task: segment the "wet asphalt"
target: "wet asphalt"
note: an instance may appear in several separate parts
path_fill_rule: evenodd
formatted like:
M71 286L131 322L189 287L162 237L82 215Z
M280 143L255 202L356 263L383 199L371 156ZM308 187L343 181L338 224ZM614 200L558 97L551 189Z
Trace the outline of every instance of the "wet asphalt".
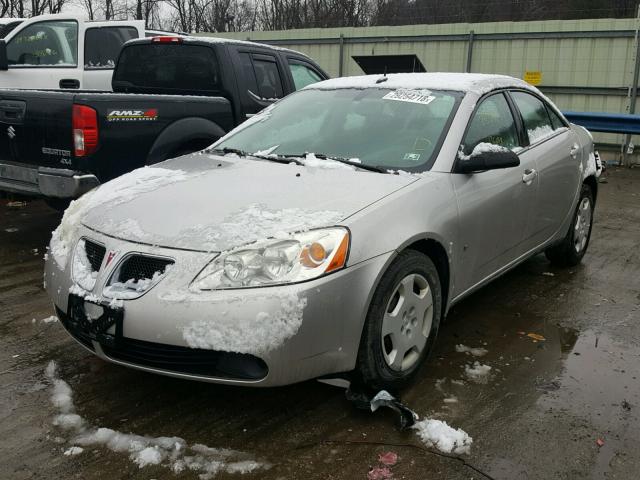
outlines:
M94 446L73 457L63 456L70 436L52 425L51 389L42 372L50 359L58 362L61 377L72 386L77 411L92 424L143 435L183 437L187 442L240 450L273 467L253 474L220 474L215 478L314 479L366 479L380 452L395 451L400 458L391 471L396 479L640 479L640 170L615 169L607 173L608 183L601 184L590 248L580 267L555 269L540 254L455 306L441 330L435 353L422 369L414 385L402 392L402 400L421 416L444 420L473 436L472 454L453 459L425 450L414 432L400 432L392 413L379 412L372 414L354 409L345 399L343 390L313 381L276 389L248 389L174 380L108 364L86 352L67 336L60 324L41 322L54 313L42 286L43 252L60 216L39 201L12 207L0 199L0 479L154 479L197 478L195 473L176 474L162 466L139 468L124 454ZM485 383L473 383L464 376L464 367L476 359L455 350L456 343L489 350L479 361L493 368ZM458 403L444 403L444 399L456 396Z

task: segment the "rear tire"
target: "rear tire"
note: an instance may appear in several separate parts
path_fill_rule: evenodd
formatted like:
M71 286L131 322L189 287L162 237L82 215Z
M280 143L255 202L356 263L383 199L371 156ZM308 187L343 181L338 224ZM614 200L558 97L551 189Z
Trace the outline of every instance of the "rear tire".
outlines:
M414 250L407 250L400 253L384 274L374 294L365 323L359 349L356 371L357 379L366 386L377 391L383 389L394 391L406 386L414 377L420 366L431 351L436 338L442 313L442 291L437 269L429 257Z
M583 184L579 200L567 234L561 243L549 248L545 251L545 255L552 264L565 267L578 265L585 254L589 244L593 222L593 214L594 208L593 193L591 189L587 184Z

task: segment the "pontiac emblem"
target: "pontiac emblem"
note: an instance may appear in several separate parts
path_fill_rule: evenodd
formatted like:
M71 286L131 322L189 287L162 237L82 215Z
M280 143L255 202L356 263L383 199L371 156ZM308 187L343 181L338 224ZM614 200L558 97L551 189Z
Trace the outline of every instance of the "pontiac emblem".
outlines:
M108 255L107 256L105 267L108 267L112 261L118 254L120 252L116 251L109 251Z
M14 139L16 136L16 132L14 127L13 126L9 126L7 129L7 134L10 139Z

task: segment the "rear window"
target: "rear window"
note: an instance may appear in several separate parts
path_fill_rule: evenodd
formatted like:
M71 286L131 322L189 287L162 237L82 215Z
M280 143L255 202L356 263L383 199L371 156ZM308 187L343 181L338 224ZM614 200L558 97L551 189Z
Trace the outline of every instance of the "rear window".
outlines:
M135 91L139 89L170 93L174 91L191 92L219 91L221 82L219 67L213 50L206 46L182 44L139 44L128 46L123 49L114 73L113 86L119 91Z
M138 33L136 29L132 27L94 27L86 30L85 37L85 69L110 69L114 68L118 55L123 44L127 41L138 37Z

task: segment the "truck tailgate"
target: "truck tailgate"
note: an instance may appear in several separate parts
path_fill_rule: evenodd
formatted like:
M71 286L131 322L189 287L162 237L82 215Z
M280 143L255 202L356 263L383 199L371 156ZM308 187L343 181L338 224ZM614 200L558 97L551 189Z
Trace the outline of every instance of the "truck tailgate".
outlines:
M8 163L34 167L71 168L72 162L72 131L71 118L74 93L36 90L0 90L0 161Z

